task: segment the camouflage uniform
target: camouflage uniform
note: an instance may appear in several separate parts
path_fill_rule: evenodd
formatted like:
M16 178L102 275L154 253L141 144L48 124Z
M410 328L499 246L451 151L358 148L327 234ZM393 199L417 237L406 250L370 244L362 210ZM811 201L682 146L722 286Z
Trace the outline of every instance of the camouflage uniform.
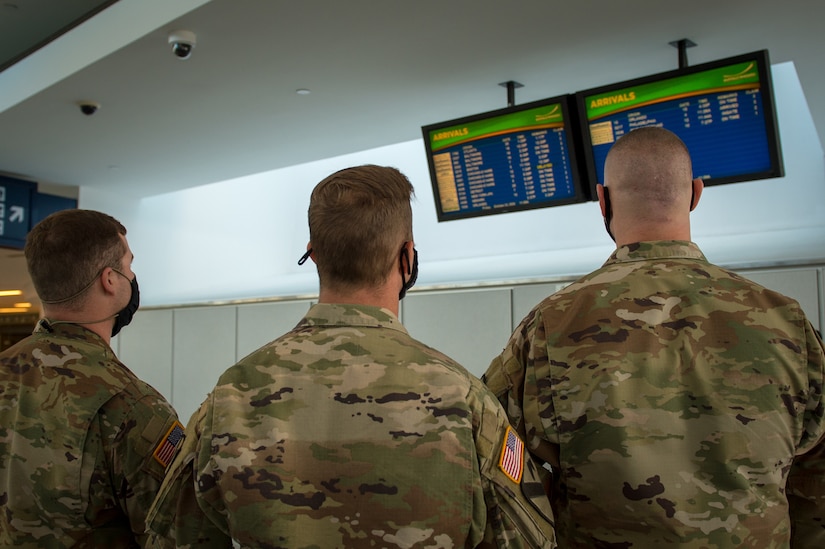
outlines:
M493 360L484 379L501 400L531 451L554 467L554 508L559 546L645 548L672 546L704 548L783 547L825 547L825 425L822 389L825 366L822 344L796 302L709 263L694 243L674 241L640 243L619 247L603 267L541 302L523 319L500 356Z
M256 351L225 372L189 424L186 441L173 463L148 520L149 529L158 534L157 546L222 547L234 546L307 548L428 547L555 547L549 504L535 466L511 429L514 448L503 448L509 422L499 403L482 383L449 358L411 338L395 316L386 309L356 305L317 304L292 331ZM514 461L499 465L503 454Z
M174 410L157 391L139 379L118 360L111 349L98 335L76 324L41 322L33 334L0 355L0 547L49 548L71 547L112 548L143 546L147 540L144 517L155 496L174 448L168 448L167 435L180 426Z

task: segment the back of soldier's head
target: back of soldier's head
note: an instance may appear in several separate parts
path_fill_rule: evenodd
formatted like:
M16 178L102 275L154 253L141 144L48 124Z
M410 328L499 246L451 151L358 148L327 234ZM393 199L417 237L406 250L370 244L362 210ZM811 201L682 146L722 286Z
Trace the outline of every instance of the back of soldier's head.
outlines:
M611 199L615 202L633 204L640 214L654 214L661 209L681 208L680 201L689 200L692 189L692 169L690 157L687 148L680 138L668 130L657 127L644 127L633 130L621 137L610 149L605 164L605 184L610 189Z
M51 214L36 225L28 234L24 250L28 270L38 296L45 303L54 302L70 308L80 306L83 301L83 291L104 267L122 268L121 262L126 249L121 236L126 234L126 228L112 216L92 210L70 209Z
M414 192L413 187L407 178L395 168L369 165L344 169L332 174L319 183L312 192L308 214L311 243L321 285L353 288L375 286L383 283L390 271L397 263L403 243L412 240L412 215L410 200Z

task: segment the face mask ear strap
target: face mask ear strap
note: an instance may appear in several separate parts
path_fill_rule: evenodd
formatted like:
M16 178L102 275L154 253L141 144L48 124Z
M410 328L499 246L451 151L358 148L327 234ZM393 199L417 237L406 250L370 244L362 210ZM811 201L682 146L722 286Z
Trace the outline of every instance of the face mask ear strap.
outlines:
M299 259L297 263L301 267L310 257L314 249L310 248L299 258Z
M400 266L402 275L402 282L406 283L403 278L404 271L403 266L404 261L406 261L407 265L406 275L410 275L412 272L412 267L409 260L409 255L406 248L406 242L405 245L401 250L400 255L402 261Z
M612 219L613 212L612 211L612 206L610 200L609 190L607 186L603 184L603 197L605 210L604 221L606 230L611 239L615 242L615 238L610 228L610 224Z
M399 294L399 299L403 299L409 289L413 287L417 279L418 273L418 259L417 250L413 248L413 258L411 263L405 244L400 253L400 264L399 266L402 278L402 288ZM409 275L408 280L405 276L403 264L406 259L407 265L407 275Z

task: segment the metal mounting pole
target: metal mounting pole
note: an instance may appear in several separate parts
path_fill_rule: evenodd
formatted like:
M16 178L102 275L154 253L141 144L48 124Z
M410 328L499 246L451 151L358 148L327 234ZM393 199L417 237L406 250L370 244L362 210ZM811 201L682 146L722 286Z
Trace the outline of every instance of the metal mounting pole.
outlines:
M682 39L675 41L669 42L670 45L678 49L678 61L680 70L688 67L687 48L696 46L697 44L688 39Z
M499 83L499 85L507 88L507 106L511 107L515 105L515 89L523 87L523 85L517 82L511 80L506 82Z

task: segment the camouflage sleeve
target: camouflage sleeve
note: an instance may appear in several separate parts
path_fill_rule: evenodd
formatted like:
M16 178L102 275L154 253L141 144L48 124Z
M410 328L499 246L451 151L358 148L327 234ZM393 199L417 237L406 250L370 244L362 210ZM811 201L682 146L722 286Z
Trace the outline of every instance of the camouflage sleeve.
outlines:
M558 467L558 451L554 441L548 440L540 418L547 415L547 411L542 411L538 394L539 386L543 381L536 375L536 367L548 365L547 346L544 328L539 310L535 308L521 323L514 332L500 355L493 359L482 379L503 406L511 424L526 442L530 452L542 461Z
M146 514L160 487L168 460L163 453L166 444L170 444L174 450L174 442L167 442L167 437L175 428L182 430L174 409L160 395L148 394L133 401L122 394L108 402L101 411L101 423L119 427L111 443L104 442L104 449L111 462L111 471L114 488L121 507L128 519L136 539L141 546L146 546L145 524Z
M823 401L823 384L825 380L825 349L821 340L808 323L806 334L808 345L808 361L810 392L806 413L805 429L801 443L811 449L795 459L790 471L787 492L792 524L792 547L825 547L825 401Z
M161 548L226 548L232 546L230 537L207 516L201 508L195 483L194 469L200 449L205 443L208 453L209 443L203 433L209 399L193 415L187 426L185 440L171 464L159 493L147 516L147 528L150 535L150 547Z
M509 424L504 412L489 391L483 391L481 416L476 435L476 444L483 496L486 510L484 538L479 547L524 548L555 548L556 544L552 511L542 481L542 469L538 467L525 450L522 440Z
M514 359L511 348L505 348L504 352L493 359L482 379L506 411L511 423L523 438L525 434L522 409L522 393L524 373L524 368L518 360Z

